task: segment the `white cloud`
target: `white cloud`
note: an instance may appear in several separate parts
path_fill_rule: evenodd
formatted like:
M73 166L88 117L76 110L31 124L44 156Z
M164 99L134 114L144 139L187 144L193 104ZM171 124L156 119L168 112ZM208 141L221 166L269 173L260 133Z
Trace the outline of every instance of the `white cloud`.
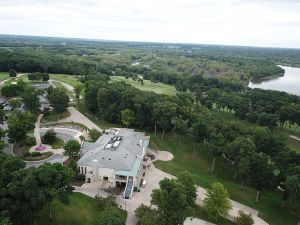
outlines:
M300 48L300 5L298 0L179 0L71 0L0 0L0 33L49 36L73 37L103 39L145 41L176 42L183 42L217 44L247 45L262 46L295 47Z

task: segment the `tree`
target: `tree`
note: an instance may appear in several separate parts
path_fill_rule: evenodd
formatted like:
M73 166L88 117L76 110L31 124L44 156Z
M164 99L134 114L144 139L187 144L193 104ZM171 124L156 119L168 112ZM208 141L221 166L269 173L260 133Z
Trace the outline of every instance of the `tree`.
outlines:
M251 184L257 189L256 202L258 202L259 195L262 190L267 189L271 189L276 187L276 181L274 171L275 173L275 167L268 156L263 153L256 153L252 158L251 166L250 171L251 169L250 178Z
M0 105L0 124L3 124L5 120L5 112L3 111L3 107L4 106Z
M21 99L9 99L8 102L9 104L13 109L18 108L22 106L22 102Z
M193 213L193 207L195 203L191 202L193 198L196 194L193 192L191 197L187 191L189 185L185 186L185 185L190 183L188 178L182 174L181 182L178 178L177 180L173 179L165 179L160 181L159 186L160 184L160 189L153 190L151 195L152 197L151 204L153 204L157 207L158 217L160 224L164 225L177 224L182 224L189 215L190 217ZM193 191L194 189L190 190Z
M79 152L81 147L78 141L76 140L69 140L64 146L65 154L72 157L76 156Z
M243 178L248 177L250 170L250 159L254 153L256 148L254 143L251 139L244 137L238 137L234 139L234 141L227 145L225 149L225 153L227 158L232 161L234 169L235 169L235 173L234 177L236 177L238 171L240 173L241 177L241 185L243 185Z
M93 142L94 142L101 136L101 132L94 128L89 131L89 135Z
M187 133L188 129L188 120L183 120L182 116L180 115L177 117L173 117L171 120L171 124L172 122L174 132L178 133L179 135L180 148L182 145L182 135L185 135Z
M26 137L26 133L30 130L34 128L34 117L30 112L26 112L16 111L11 113L8 119L8 136L10 140L10 142L18 142L25 139Z
M50 104L54 109L57 113L61 113L65 111L66 111L67 107L68 107L69 99L68 95L66 94L64 90L57 88L55 88L51 90L48 97Z
M14 69L10 69L9 72L9 77L16 77L17 75L16 70Z
M253 225L254 223L254 221L251 214L247 214L240 210L239 213L239 217L236 218L236 224L239 225Z
M75 99L76 99L78 103L80 99L80 94L81 92L84 88L85 87L81 84L77 84L74 88Z
M300 166L294 166L296 167L292 167L287 173L286 181L284 183L287 188L288 193L290 201L290 202L294 203L299 204L300 200L300 191L299 193L300 187Z
M56 131L55 133L54 129L48 129L44 135L43 138L43 143L48 144L53 144L56 140L57 136L56 138Z
M126 110L122 110L121 113L121 120L123 124L123 125L128 126L129 126L134 123L135 119L134 112L130 109L124 109Z
M143 204L142 204L135 210L135 214L138 219L138 224L141 225L155 225L159 224L159 221L157 215L158 213L156 209L152 209L149 207Z
M45 163L37 168L36 172L38 179L38 184L40 188L40 198L44 199L49 205L49 219L52 220L52 202L55 198L64 204L69 204L69 197L72 192L74 188L70 186L70 182L74 175L73 171L69 168L65 167L58 163L51 164L49 163Z
M213 158L212 169L211 167L211 172L214 173L214 169L215 165L216 156L220 155L224 152L225 140L223 134L221 133L216 134L215 132L214 132L210 134L208 144L208 150L210 154Z
M49 74L47 73L43 73L41 76L42 81L48 81L49 79Z
M168 101L159 101L153 104L153 118L155 122L155 134L156 132L156 125L157 125L163 129L162 134L162 138L163 140L165 130L167 130L171 128L171 117L172 119L175 115L176 111L176 104L172 102Z
M97 220L96 225L124 225L125 223L126 218L122 212L121 210L116 207L112 207L105 209L106 210L100 212L99 217Z
M35 88L31 87L26 87L22 95L22 97L25 107L32 112L37 112L40 106L39 98L39 94L37 90Z
M220 183L213 183L210 189L207 189L207 195L204 200L203 208L207 215L209 219L213 221L217 221L221 216L226 217L228 213L228 212L232 207L228 197L228 193L224 186Z

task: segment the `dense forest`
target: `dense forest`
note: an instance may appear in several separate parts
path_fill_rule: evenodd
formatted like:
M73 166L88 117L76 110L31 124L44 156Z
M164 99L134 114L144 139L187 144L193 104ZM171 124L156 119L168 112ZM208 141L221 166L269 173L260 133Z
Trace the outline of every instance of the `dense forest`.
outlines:
M109 75L122 75L128 77L136 76L142 74L146 80L159 81L169 84L175 84L178 79L191 75L200 75L206 77L219 78L223 80L235 80L242 83L247 83L249 79L280 75L284 73L283 69L275 65L299 65L300 57L300 50L245 47L181 44L168 44L133 42L114 42L91 40L37 37L15 36L0 35L0 71L7 71L10 69L15 69L20 72L36 72L61 73L78 75L79 74L83 75L99 73Z
M281 201L267 207L281 208L287 212L286 218L296 218L299 213L300 154L290 149L283 135L283 126L300 126L300 97L283 92L247 88L248 80L281 75L285 72L278 65L300 66L300 50L244 47L177 44L118 42L72 39L32 37L0 36L0 71L8 71L13 69L19 72L29 73L30 80L41 79L49 80L47 73L61 73L75 75L81 83L75 87L76 99L75 107L83 107L92 117L122 126L131 127L152 133L163 141L168 131L178 135L178 146L182 146L181 139L187 139L194 144L193 157L198 158L199 148L206 149L212 159L211 172L214 173L214 166L224 159L226 168L231 168L234 173L230 179L240 183L242 189L246 186L257 190L256 201L266 192L279 194L274 190L280 190ZM144 79L174 85L178 93L171 96L147 91L142 91L124 82L111 82L110 78L113 74L136 80L140 74ZM14 96L8 86L2 88L2 94ZM262 216L271 222L271 216L265 209ZM13 91L23 91L15 88Z

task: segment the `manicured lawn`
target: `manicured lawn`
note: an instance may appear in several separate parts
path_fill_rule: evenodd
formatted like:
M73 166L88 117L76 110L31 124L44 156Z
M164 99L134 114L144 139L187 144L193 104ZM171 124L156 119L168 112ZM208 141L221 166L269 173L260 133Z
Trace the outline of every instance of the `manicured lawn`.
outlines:
M62 74L50 74L50 79L60 81L68 84L74 87L79 84L81 84L81 82L77 80L76 76L72 75Z
M42 121L43 122L54 122L59 120L62 119L69 117L70 115L69 111L66 111L60 114L57 113L53 111L54 112L52 112L48 115L43 116Z
M51 145L53 149L56 149L61 148L65 145L65 141L63 139L56 137L56 139L54 143L52 144Z
M143 91L152 91L158 94L175 95L176 95L176 91L175 87L170 85L164 84L160 82L156 83L154 83L148 80L144 80L144 84L142 86L141 82L135 81L131 79L132 78L127 79L123 76L110 76L111 82L122 81L135 87Z
M170 151L174 154L174 159L168 162L158 161L155 162L156 167L168 173L175 175L186 170L192 173L193 176L197 185L207 188L213 183L217 181L223 183L228 190L232 199L256 209L260 212L260 216L272 225L276 225L297 224L297 215L292 210L282 207L282 194L278 191L271 192L269 191L263 191L257 204L255 201L256 190L250 187L246 187L241 191L239 180L234 180L233 178L234 172L227 161L220 157L216 160L215 174L211 174L211 158L208 154L205 146L201 145L197 146L198 158L193 158L193 144L188 138L183 138L183 146L179 147L179 137L175 134L169 133L165 135L164 141L161 140L161 136L159 134L156 136L151 132L151 140L158 149Z
M7 72L0 72L0 81L4 80L5 79L9 78L9 76Z
M95 225L96 220L99 213L97 206L97 200L79 193L73 193L70 197L70 205L64 205L58 201L54 201L52 207L54 220L49 222L48 217L48 205L38 213L37 220L37 225Z

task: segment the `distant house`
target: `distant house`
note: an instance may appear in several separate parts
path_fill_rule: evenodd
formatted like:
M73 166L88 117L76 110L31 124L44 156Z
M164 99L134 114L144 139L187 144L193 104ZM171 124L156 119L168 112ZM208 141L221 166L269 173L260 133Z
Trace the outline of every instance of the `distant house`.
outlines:
M121 186L125 187L124 197L129 199L134 188L140 186L140 183L146 169L149 164L145 159L146 152L149 144L150 137L141 132L136 132L132 129L119 128L121 129L113 129L103 135L94 143L84 142L82 146L82 157L77 163L80 173L85 175L85 182L105 181L110 183L112 187Z

